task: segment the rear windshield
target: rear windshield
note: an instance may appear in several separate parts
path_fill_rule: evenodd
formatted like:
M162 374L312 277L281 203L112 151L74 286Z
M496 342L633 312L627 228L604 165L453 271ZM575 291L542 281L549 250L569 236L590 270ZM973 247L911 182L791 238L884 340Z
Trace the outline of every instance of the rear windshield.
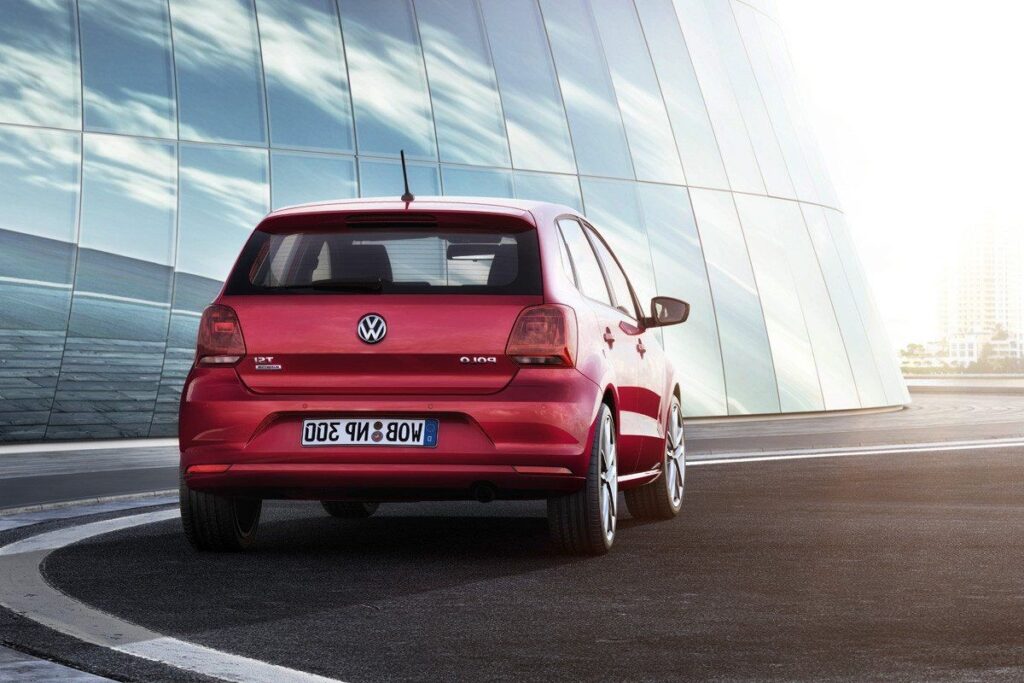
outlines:
M389 228L382 226L334 231L271 233L256 231L246 246L228 282L227 294L294 293L388 293L541 294L541 287L536 231L510 232L444 231L437 228Z

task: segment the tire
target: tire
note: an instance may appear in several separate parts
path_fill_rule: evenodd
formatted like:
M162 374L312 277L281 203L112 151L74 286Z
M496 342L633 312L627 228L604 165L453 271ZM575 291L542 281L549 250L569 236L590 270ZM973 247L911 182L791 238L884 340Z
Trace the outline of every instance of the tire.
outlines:
M190 544L198 551L233 552L248 550L253 547L258 527L263 500L223 496L192 490L182 481L179 490L179 500L184 533Z
M662 474L654 481L637 488L625 492L625 498L630 514L635 518L643 520L665 520L675 518L681 510L685 487L685 442L683 428L681 407L678 399L673 396L667 420L665 446L662 465Z
M603 404L598 414L585 485L578 491L568 495L551 498L547 502L549 529L553 541L564 552L572 554L601 555L607 553L613 545L616 527L618 485L617 480L617 457L615 421L609 406Z
M360 519L367 518L374 514L379 507L379 503L375 502L321 501L324 510L332 517L343 519Z

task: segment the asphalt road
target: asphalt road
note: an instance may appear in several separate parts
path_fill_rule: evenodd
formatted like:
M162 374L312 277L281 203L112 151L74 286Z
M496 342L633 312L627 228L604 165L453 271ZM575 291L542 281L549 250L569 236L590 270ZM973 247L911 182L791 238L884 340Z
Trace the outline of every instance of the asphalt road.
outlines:
M846 457L690 467L683 517L670 522L639 524L623 518L615 548L606 558L559 557L547 541L543 504L415 504L382 506L380 516L354 523L329 519L313 504L267 503L257 551L246 555L196 555L186 545L175 520L99 537L55 552L43 564L47 580L71 596L159 632L250 657L349 681L578 679L597 680L1022 680L1024 672L1024 448L952 453ZM119 663L93 648L69 646L67 641L9 616L0 620L3 639L38 652L59 651L64 661L107 673ZM119 671L138 678L174 675L126 666Z

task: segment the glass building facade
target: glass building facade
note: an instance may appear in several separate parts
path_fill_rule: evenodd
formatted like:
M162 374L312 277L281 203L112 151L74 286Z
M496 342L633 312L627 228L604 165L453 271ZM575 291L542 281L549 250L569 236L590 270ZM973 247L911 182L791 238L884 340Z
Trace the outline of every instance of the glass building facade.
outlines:
M583 210L605 234L626 265L640 296L676 295L694 304L690 323L664 330L665 343L684 379L683 406L689 417L833 410L902 404L909 400L842 212L801 112L787 51L768 0L5 0L0 6L0 441L175 435L181 385L191 363L199 314L216 293L248 231L272 208L315 200L400 194L399 150L406 150L414 193L547 199Z

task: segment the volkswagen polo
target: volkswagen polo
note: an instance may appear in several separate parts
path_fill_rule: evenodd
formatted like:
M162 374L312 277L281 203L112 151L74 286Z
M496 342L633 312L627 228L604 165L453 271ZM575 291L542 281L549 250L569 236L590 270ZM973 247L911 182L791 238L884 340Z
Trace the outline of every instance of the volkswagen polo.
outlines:
M689 304L659 296L642 307L623 267L601 235L576 210L548 203L505 200L432 198L413 201L361 200L299 206L270 213L254 230L215 301L201 316L195 362L186 380L180 406L181 514L187 539L199 550L241 550L253 546L264 499L318 499L330 516L366 518L386 501L441 500L546 499L551 536L559 547L573 553L604 554L614 543L619 490L634 518L667 519L679 514L686 476L680 384L662 348L658 327L686 321Z

